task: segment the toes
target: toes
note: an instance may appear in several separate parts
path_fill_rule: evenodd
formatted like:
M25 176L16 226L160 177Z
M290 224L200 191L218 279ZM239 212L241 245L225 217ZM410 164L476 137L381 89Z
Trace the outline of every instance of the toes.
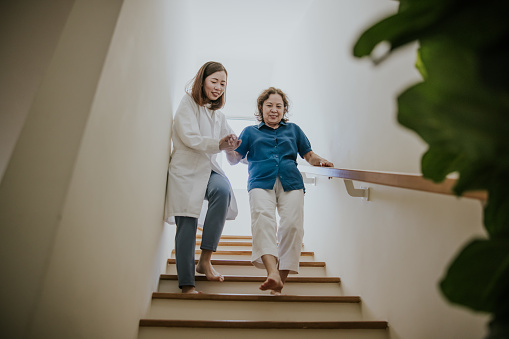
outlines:
M214 270L213 273L213 274L216 278L218 281L223 282L224 280L224 276L219 273L218 272Z
M197 290L193 288L194 289L189 289L187 290L183 289L182 292L184 294L199 294L203 293L201 291L197 291Z
M212 268L211 270L203 272L208 280L223 282L224 281L224 277L219 273Z
M204 267L200 265L199 264L196 268L196 272L202 274L206 275L207 280L223 282L224 281L224 277L219 273L211 266L207 267Z
M221 275L211 275L206 277L208 278L206 279L210 280L222 282L224 281L224 277Z
M282 283L279 281L273 278L267 278L265 282L263 282L260 286L260 290L268 290L268 289L272 290L276 290L281 288L282 287Z

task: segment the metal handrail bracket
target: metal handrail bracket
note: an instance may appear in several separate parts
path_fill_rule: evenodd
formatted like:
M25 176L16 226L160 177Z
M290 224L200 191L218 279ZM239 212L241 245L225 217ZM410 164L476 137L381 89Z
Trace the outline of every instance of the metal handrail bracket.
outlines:
M308 177L305 172L301 172L301 173L303 180L304 184L310 184L316 186L316 177Z
M423 177L422 174L410 174L390 172L381 172L357 170L343 169L326 167L310 166L301 166L300 171L312 174L324 176L344 179L347 190L349 186L355 191L352 183L346 180L351 180L379 185L409 189L419 191L437 193L451 195L455 195L453 188L457 184L457 179L448 177L440 183L435 183L430 180ZM486 191L470 191L462 194L462 197L477 199L483 201L487 201L488 195ZM368 193L359 196L369 200L369 188ZM359 197L358 193L351 194L351 196ZM361 190L366 189L361 187Z
M344 179L344 183L348 194L352 197L360 197L365 200L369 202L370 194L370 189L365 187L355 188L353 184L352 180L346 179Z

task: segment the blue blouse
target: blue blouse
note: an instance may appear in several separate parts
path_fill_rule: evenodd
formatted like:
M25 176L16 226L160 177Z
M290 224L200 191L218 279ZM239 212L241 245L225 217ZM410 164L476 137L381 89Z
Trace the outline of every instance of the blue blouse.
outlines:
M299 126L293 123L287 123L281 122L277 129L270 128L262 122L258 125L249 126L244 129L238 138L243 141L236 150L243 158L247 156L249 177L248 182L248 191L254 188L268 189L272 189L278 176L285 191L304 189L303 177L297 168L297 153L302 157L307 153L312 150L309 140Z

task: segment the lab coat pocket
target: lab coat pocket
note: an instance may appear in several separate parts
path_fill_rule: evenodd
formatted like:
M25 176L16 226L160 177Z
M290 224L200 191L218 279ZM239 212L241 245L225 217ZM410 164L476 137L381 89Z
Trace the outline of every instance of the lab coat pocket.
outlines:
M193 173L196 169L200 156L200 154L194 152L182 151L176 151L172 156L170 164L170 172L171 172L177 175L180 174L186 174Z

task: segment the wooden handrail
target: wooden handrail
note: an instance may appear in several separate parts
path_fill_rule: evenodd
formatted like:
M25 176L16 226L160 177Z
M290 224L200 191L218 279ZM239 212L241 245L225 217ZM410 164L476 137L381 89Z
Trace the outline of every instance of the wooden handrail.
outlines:
M413 174L405 174L385 172L380 172L344 169L321 167L300 165L298 169L302 172L313 174L339 178L375 184L402 188L437 193L451 195L455 195L452 190L457 180L452 178L446 178L442 183L437 183L425 178L421 175ZM471 191L465 193L461 196L486 201L487 199L487 191Z

